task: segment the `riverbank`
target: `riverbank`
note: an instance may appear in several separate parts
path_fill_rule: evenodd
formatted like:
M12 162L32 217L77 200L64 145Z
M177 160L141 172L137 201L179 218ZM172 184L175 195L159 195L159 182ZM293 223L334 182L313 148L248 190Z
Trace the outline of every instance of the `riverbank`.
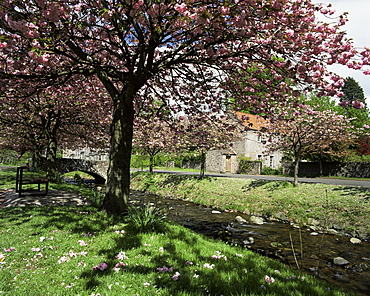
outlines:
M271 220L278 220L304 226L309 226L315 231L325 231L342 235L348 235L365 240L370 240L370 188L320 184L308 184L304 183L295 188L289 181L274 181L208 177L200 180L195 176L184 175L150 174L143 172L134 172L131 179L131 188L173 198L186 200L224 210L238 211L253 216L261 216Z

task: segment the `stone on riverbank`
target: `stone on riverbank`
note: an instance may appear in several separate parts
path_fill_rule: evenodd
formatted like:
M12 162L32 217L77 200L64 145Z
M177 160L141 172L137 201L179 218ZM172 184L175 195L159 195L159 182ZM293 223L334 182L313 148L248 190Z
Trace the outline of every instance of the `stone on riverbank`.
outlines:
M259 224L260 225L264 223L264 222L263 218L255 216L251 216L250 218L250 222L255 224Z
M348 263L350 262L345 259L341 257L337 257L333 259L333 263L336 265L345 265L350 264Z

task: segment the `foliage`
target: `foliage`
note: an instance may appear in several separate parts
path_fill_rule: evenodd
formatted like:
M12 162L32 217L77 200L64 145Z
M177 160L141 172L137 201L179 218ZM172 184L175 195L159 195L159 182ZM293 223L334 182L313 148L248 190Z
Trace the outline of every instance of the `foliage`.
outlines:
M165 223L166 215L164 210L154 205L143 203L138 204L140 205L130 205L128 213L129 225L128 227L135 233L161 232L165 231Z
M370 155L370 137L369 135L365 135L360 137L359 138L356 142L357 146L356 151L358 155L363 156Z
M309 107L303 105L299 108L282 108L276 118L268 124L262 132L266 134L270 139L267 146L270 151L280 150L291 156L294 161L294 184L298 187L298 175L299 163L302 158L307 156L311 157L316 156L321 160L325 155L334 156L340 156L346 153L347 148L354 142L356 135L349 119L330 110L319 111L313 110Z
M313 94L307 98L304 99L304 101L307 105L311 106L313 110L320 111L324 111L329 110L339 114L343 114L343 108L339 105L338 104L336 100L330 97L325 96L319 97L314 94Z
M131 167L136 168L144 168L149 167L149 157L146 155L137 154L133 154L131 157Z
M8 149L0 149L0 163L2 164L13 165L17 165L18 163L19 154L16 151Z
M345 160L345 162L370 162L370 155L359 155L356 153L353 152L348 154Z
M83 186L84 184L84 180L77 172L74 176L74 180L77 184L79 186Z
M264 166L262 169L261 174L264 175L282 175L283 172L281 167L276 169L270 167Z
M353 118L352 124L357 128L360 128L370 123L369 116L369 111L367 107L366 100L363 89L356 80L351 77L347 77L344 84L342 88L343 95L340 99L340 105L342 109L342 113L348 118ZM355 105L361 105L362 108L351 108Z
M22 97L9 100L3 100L0 109L0 123L3 128L0 133L0 143L17 151L22 155L27 151L40 154L41 152L46 150L46 157L51 167L58 156L58 150L61 146L73 148L87 144L91 147L101 147L107 144L107 133L108 123L110 119L106 106L109 105L106 98L101 98L101 100L91 100L96 97L98 88L88 84L85 79L70 81L68 85L49 86L48 88L36 90L27 101ZM73 94L69 91L74 88ZM87 89L91 93L86 93Z
M251 163L250 165L251 160L250 157L240 156L238 158L238 173L245 173L249 172L251 168Z
M173 126L176 123L169 121L174 121L174 119L168 118L165 120L159 117L152 114L139 116L135 120L135 124L133 142L133 148L137 151L141 151L142 154L149 156L149 168L150 172L153 172L153 167L155 164L154 158L161 152L166 153L174 152L176 149L176 144L178 143L177 134Z

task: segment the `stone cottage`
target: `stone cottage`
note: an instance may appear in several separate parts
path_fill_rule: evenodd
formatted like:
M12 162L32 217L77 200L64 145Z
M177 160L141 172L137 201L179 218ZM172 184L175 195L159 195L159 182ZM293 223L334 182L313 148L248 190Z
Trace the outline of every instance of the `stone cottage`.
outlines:
M259 116L240 112L235 112L236 115L249 129L242 134L239 141L233 142L231 148L223 150L216 150L208 151L206 157L206 172L229 173L238 173L238 157L246 157L253 161L260 161L263 167L268 167L276 169L280 167L280 163L284 154L279 151L268 153L266 147L267 139L260 135L258 131L266 124L266 120ZM254 174L259 174L261 167L259 164L251 173Z

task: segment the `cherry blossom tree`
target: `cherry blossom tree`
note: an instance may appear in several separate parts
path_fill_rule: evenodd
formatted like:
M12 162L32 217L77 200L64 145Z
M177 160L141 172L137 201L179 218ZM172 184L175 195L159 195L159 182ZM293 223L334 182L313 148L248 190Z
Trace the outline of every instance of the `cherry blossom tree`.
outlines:
M173 125L167 121L165 121L160 118L156 116L150 116L145 118L139 117L135 120L133 142L133 146L136 150L140 151L144 154L149 155L149 169L150 173L153 173L154 158L158 153L163 152L168 152L168 153L176 151L176 148L178 143L177 139L178 135Z
M315 5L309 0L236 0L232 1L156 0L49 0L3 0L0 5L0 91L8 100L17 95L27 98L38 90L67 83L77 75L98 78L113 103L110 133L110 162L108 172L107 190L103 208L112 213L122 213L127 209L129 192L130 166L135 108L135 104L145 103L144 94L149 89L178 112L181 108L188 114L205 107L216 112L222 108L228 96L218 84L227 81L223 89L234 93L234 103L240 108L264 108L285 103L292 85L305 89L317 88L324 93L332 94L343 85L341 78L328 72L326 66L337 62L358 69L370 61L370 48L361 52L361 61L354 60L357 52L340 28L347 22L346 15L338 17L338 22L331 24L317 21L316 14L332 15L332 10L322 5ZM254 89L260 89L262 84L272 91L262 101L260 96L254 96ZM267 68L277 81L272 85L269 77L262 74ZM247 85L234 83L248 76ZM247 74L251 63L259 70ZM292 83L286 83L287 77Z
M317 154L324 154L337 155L346 149L351 144L355 141L356 136L350 119L329 110L319 111L315 111L306 106L300 106L300 108L294 109L283 109L278 117L270 122L263 131L270 139L267 147L269 151L281 150L293 158L294 164L294 186L298 186L298 179L299 163L304 155Z
M110 101L106 99L93 100L97 95L97 91L94 85L90 85L90 90L86 93L87 83L84 88L78 88L81 84L81 80L71 82L67 85L51 86L35 93L30 98L18 97L13 97L12 100L4 99L0 99L0 123L4 129L3 142L14 149L20 151L29 151L33 152L34 159L33 163L36 167L41 161L41 157L42 151L46 150L46 160L48 164L48 175L52 177L54 170L58 147L62 146L67 147L75 147L87 145L91 147L101 147L107 144L107 136L110 119L109 108ZM73 93L68 92L73 89ZM89 99L83 99L89 96Z
M199 156L201 161L200 179L204 178L205 170L206 152L210 150L231 148L233 142L240 139L242 133L246 128L239 120L235 114L231 112L225 112L227 113L211 119L210 117L204 114L200 114L187 117L182 117L178 127L180 137L178 139L180 149L183 150L192 152L195 156Z

